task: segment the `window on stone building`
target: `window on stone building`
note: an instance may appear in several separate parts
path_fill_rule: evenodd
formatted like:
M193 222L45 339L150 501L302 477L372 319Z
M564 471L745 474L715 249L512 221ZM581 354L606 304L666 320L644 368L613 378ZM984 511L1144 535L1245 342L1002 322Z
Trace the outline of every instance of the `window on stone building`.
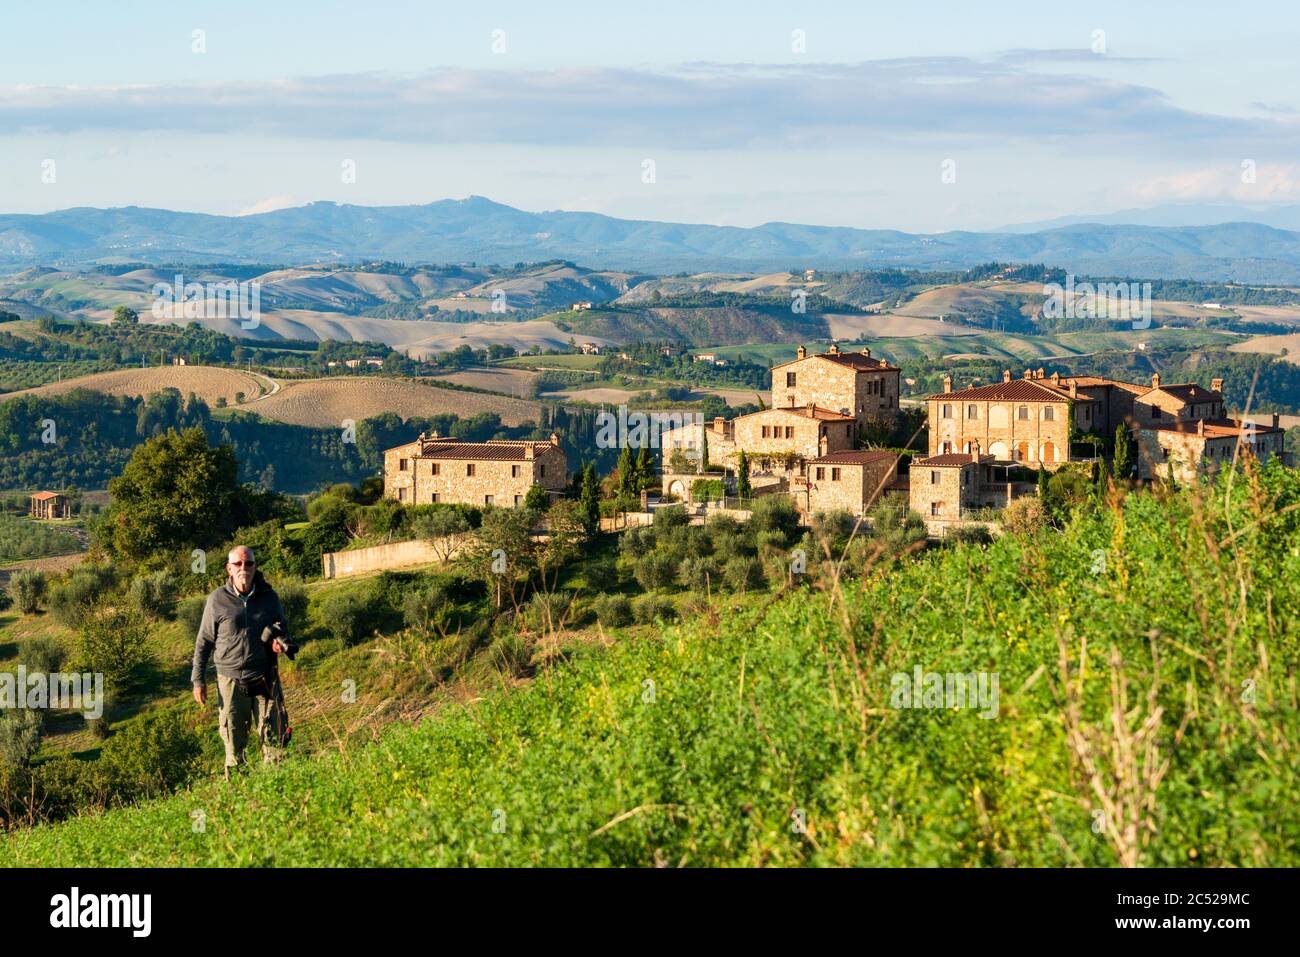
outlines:
M544 463L539 464L539 476L544 478L546 474L546 467Z
M484 496L484 505L494 505L494 495L488 494Z
M824 467L817 467L815 477L818 482L824 480L825 472Z
M398 501L404 501L406 496L406 488L398 488Z
M435 462L431 464L431 475L436 476L440 474L440 463Z
M1157 406L1151 406L1151 418L1154 420L1160 419L1162 414L1162 410Z
M761 438L770 438L770 428L767 426L761 426Z
M1050 406L1045 406L1043 412L1043 417L1044 421L1054 421L1054 408Z
M408 468L408 459L402 458L399 461L399 471L406 471Z
M475 463L467 463L466 468L466 476L471 477L475 476Z
M790 439L794 437L794 426L785 426L785 438Z
M950 404L945 403L942 407L942 418L947 419L952 418L952 408Z
M930 508L930 513L932 517L939 516L941 511L941 503L937 502L932 502Z
M837 467L833 467L831 470L831 481L840 481L841 475L841 469Z
M439 494L435 492L431 494L430 499L431 503L437 503L439 500Z
M788 388L792 388L796 387L796 373L792 372L786 372L786 385Z
M976 404L969 404L967 407L967 419L977 419L978 415L978 410Z
M515 495L514 498L514 506L517 507L521 506L523 503L523 496Z
M1023 405L1018 407L1017 416L1019 420L1026 421L1029 419L1029 412L1028 407Z
M939 483L940 479L939 476L939 472L936 470L930 470L930 484L934 485Z
M511 478L518 478L520 473L520 466L514 463L511 467Z

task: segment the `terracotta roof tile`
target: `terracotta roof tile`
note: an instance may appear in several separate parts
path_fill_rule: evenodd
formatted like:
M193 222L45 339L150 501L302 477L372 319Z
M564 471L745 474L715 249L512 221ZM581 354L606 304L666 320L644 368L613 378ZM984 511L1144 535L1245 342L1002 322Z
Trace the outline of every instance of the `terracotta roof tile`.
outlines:
M973 456L965 453L950 453L931 456L924 459L913 459L912 467L920 466L927 467L958 467L973 464ZM980 464L995 462L994 456L985 454L980 456L979 460Z
M1013 401L1058 402L1068 400L1068 390L1064 388L1058 389L1051 387L1047 380L1012 379L1008 382L1002 382L927 396L927 400L941 400L952 399L963 400L970 399L986 401Z
M868 463L898 459L897 453L885 450L864 450L850 451L846 450L825 454L810 461L815 464L843 464L864 465Z

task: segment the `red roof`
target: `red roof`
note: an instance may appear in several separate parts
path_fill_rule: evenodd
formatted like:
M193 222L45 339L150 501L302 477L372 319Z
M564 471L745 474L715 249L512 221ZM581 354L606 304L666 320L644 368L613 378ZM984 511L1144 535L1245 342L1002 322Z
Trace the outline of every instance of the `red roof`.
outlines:
M61 497L61 493L42 491L34 494L30 496L31 499L41 501L53 499Z
M1255 423L1253 428L1245 428L1242 423L1231 419L1219 419L1215 420L1204 420L1204 432L1200 433L1199 420L1184 420L1156 425L1141 425L1142 430L1173 432L1185 434L1202 434L1207 438L1219 438L1239 436L1249 434L1282 433L1283 429L1260 423Z
M825 454L810 461L815 464L842 464L859 465L888 460L892 461L899 458L898 454L887 450L846 450Z
M1222 396L1220 392L1207 390L1193 383L1185 384L1164 385L1147 391L1150 392L1163 392L1186 402L1197 401L1197 402L1222 401Z
M919 466L930 467L961 467L973 464L974 460L972 455L964 453L949 453L932 456L924 459L913 460L913 467ZM980 456L979 460L981 464L995 461L994 456L985 454Z
M394 447L385 451L393 451L415 447L419 447L416 457L424 459L442 459L520 461L527 459L527 448L532 447L535 456L559 447L549 442L495 440L479 443L458 441L451 439L425 439L422 443L418 440Z
M1011 381L935 394L926 398L930 400L956 399L961 400L972 399L986 401L1010 401L1061 402L1069 399L1068 391L1053 388L1044 380L1011 379Z
M824 353L807 355L802 359L795 359L772 366L774 370L793 363L814 358L821 358L851 367L856 371L900 371L898 366L894 366L884 360L873 357L864 352L847 352L831 353Z

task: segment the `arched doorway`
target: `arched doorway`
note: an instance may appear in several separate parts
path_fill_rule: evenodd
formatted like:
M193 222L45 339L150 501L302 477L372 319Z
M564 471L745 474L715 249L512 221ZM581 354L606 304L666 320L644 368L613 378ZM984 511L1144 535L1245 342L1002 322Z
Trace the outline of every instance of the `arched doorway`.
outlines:
M1030 460L1030 446L1028 442L1022 441L1016 446L1016 461L1025 462Z
M1009 456L1009 451L1007 445L1002 442L994 442L990 447L989 452L997 461L1007 461Z
M1052 442L1045 442L1042 447L1040 459L1043 463L1052 464L1056 463L1056 451Z
M670 483L669 490L669 494L676 496L680 500L685 501L685 488L683 484L680 480L675 480Z

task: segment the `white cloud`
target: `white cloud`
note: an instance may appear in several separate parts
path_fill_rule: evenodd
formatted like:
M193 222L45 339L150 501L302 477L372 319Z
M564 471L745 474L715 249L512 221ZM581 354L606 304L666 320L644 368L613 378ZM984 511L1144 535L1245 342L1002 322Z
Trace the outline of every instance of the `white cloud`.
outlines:
M1226 163L1219 166L1199 168L1144 179L1134 184L1131 191L1134 200L1150 203L1177 201L1231 200L1236 202L1259 204L1296 202L1300 197L1300 164L1255 164L1253 181L1243 181L1243 170L1240 164Z
M1300 146L1300 123L1285 115L1234 117L1197 113L1177 106L1159 90L1098 76L1033 70L1034 62L1069 62L1060 51L1042 51L1040 58L1018 50L994 60L936 57L795 66L693 63L658 71L599 67L550 70L438 69L411 75L368 73L200 85L0 88L0 135L91 130L203 132L442 144L468 143L571 144L686 149L795 148L931 141L986 144L1030 140L1067 142L1071 150L1099 152L1123 147L1175 152L1189 145L1218 151L1225 142L1239 150L1267 143L1275 149Z

